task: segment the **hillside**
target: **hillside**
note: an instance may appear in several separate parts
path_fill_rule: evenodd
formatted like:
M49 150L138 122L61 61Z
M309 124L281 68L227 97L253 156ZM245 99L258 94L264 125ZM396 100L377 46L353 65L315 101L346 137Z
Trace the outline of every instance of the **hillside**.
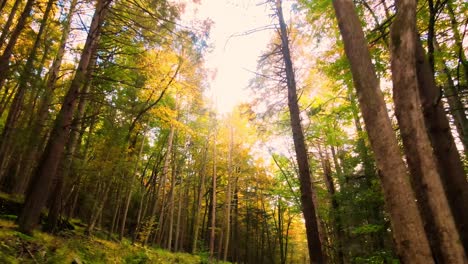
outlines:
M17 226L13 220L0 219L0 263L84 263L188 263L207 263L208 259L206 255L192 255L185 253L172 253L164 250L136 245L131 245L129 241L125 240L121 243L109 241L103 238L105 234L98 232L93 236L88 236L84 235L83 230L79 223L75 222L75 230L62 232L56 236L46 233L38 231L34 232L33 236L27 236L17 231Z

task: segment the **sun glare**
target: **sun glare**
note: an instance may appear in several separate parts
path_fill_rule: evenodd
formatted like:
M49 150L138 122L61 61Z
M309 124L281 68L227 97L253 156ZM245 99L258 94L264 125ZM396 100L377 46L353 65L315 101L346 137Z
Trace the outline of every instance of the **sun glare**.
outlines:
M258 57L262 54L271 38L272 30L260 30L250 34L248 32L272 24L269 8L265 5L258 5L257 1L249 0L203 0L198 4L187 5L191 9L186 9L183 17L184 23L194 19L200 20L209 19L213 20L213 25L211 29L209 43L212 47L212 51L206 56L206 66L208 70L214 73L209 81L210 87L205 96L211 98L214 102L216 108L220 114L231 112L234 107L247 99L248 95L247 89L248 81L253 77Z

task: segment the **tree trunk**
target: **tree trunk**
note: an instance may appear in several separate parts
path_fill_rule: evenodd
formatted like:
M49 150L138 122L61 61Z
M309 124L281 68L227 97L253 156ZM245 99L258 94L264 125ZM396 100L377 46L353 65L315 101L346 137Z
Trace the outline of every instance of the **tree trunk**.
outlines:
M462 142L465 156L468 156L468 120L465 111L465 107L459 96L459 92L452 78L450 70L445 62L443 62L443 71L446 76L446 83L443 87L447 101L449 105L449 111L453 118L455 126L457 130L460 141ZM435 38L435 51L440 53L440 48L438 43ZM437 94L435 98L433 98L433 102L440 101ZM435 87L437 93L439 92L437 87ZM418 60L418 66L419 64L421 60Z
M416 53L416 61L419 93L421 98L425 121L438 163L440 171L441 178L450 207L463 245L466 253L468 250L468 184L462 162L451 132L451 128L443 107L442 102L438 100L439 90L436 85L433 74L424 55L424 51L420 42L417 42Z
M185 189L185 191L182 191L182 186L183 180L182 176L180 177L179 192L177 211L176 224L175 241L174 250L176 253L179 249L179 245L180 237L181 232L180 232L182 227L180 226L181 224L182 204L182 202L184 194L187 195L188 191L188 188Z
M224 222L225 227L224 244L223 261L227 262L227 257L228 253L230 236L230 226L231 198L231 185L233 170L232 166L233 144L233 129L231 126L230 131L230 144L228 160L228 174L226 194L225 209L225 224Z
M162 227L162 222L164 214L164 208L165 190L165 186L167 179L167 175L169 171L169 167L171 160L171 154L174 136L175 131L175 127L171 126L169 134L167 141L167 148L166 153L164 158L164 162L162 170L162 174L160 183L156 192L154 205L153 206L149 221L151 226L155 226L146 234L143 244L144 245L146 244L150 236L151 230L155 230L155 233L157 233L157 226ZM161 204L161 212L159 220L159 223L154 223L156 215L158 197L162 197L163 200Z
M203 157L201 161L201 167L199 173L200 183L199 181L198 192L197 205L195 210L195 215L192 242L192 246L191 251L194 255L197 251L197 246L199 234L200 221L200 217L202 206L202 201L205 189L205 184L206 164L208 148L208 139L207 137L206 141L203 154Z
M63 197L62 196L64 186L67 181L70 181L69 177L72 172L73 163L78 146L80 146L81 142L80 132L84 131L86 128L86 124L83 120L85 113L87 101L86 95L89 93L91 76L93 70L91 69L87 72L85 83L80 92L80 98L75 116L71 125L69 137L65 149L65 154L62 158L53 181L55 181L55 187L52 193L52 204L49 209L49 213L48 217L46 230L50 232L55 232L56 226L59 221L60 213L61 215ZM96 62L95 58L92 58L90 64L92 68Z
M27 89L36 88L38 87L28 87L31 81L31 78L34 74L34 65L41 42L54 1L55 0L49 0L38 32L35 38L35 40L27 59L19 81L18 88L11 104L1 137L0 144L0 180L4 174L4 170L8 163L9 152L15 140L12 140L18 126L18 121L22 112L24 99Z
M7 0L0 0L0 14L2 12L4 7L5 7Z
M143 135L143 137L141 145L137 159L135 162L135 165L132 172L131 171L132 175L128 189L128 193L126 198L125 205L122 217L122 222L119 235L119 240L121 241L123 237L125 229L126 221L132 195L133 188L136 177L136 175L138 168L139 163L143 152L143 148L145 143L146 135Z
M391 63L393 86L393 94L395 105L395 111L400 127L404 148L412 178L412 182L424 222L429 240L436 258L445 263L464 263L466 258L454 221L441 181L436 159L434 155L424 122L424 117L420 107L418 78L416 65L416 0L398 0L397 5L397 14L391 28ZM420 75L419 81L426 81ZM430 132L435 132L434 125ZM423 102L427 104L433 102Z
M216 222L216 195L217 175L216 160L217 156L216 149L217 151L216 142L217 144L216 138L216 134L217 132L215 128L213 143L213 168L212 183L211 214L211 220L209 246L209 258L210 262L214 261L215 240Z
M321 159L325 184L330 197L331 203L333 210L333 215L332 219L333 223L333 228L336 246L337 262L341 264L345 262L345 259L343 251L343 245L342 245L344 237L342 223L339 210L339 206L337 198L335 196L335 192L336 192L333 178L332 176L331 166L328 153L325 149L325 155L322 154L319 148L319 152Z
M107 237L108 241L112 239L113 232L114 233L117 220L121 205L121 196L122 184L121 182L118 186L114 201L115 201L115 203L113 211L111 224L109 230Z
M283 55L284 64L286 71L286 75L288 91L288 101L290 116L290 120L297 162L299 169L299 175L301 195L302 210L306 225L306 231L310 260L311 263L324 263L324 258L320 239L318 223L316 215L316 206L313 200L313 193L310 169L304 137L301 125L300 114L293 66L290 55L288 35L286 25L283 16L281 4L281 0L276 0L277 15L279 20L281 36L282 46L281 50Z
M175 191L177 172L177 163L175 159L174 157L171 181L171 187L170 194L169 207L170 205L169 212L169 224L168 237L166 249L170 251L172 250L173 230L174 215L175 207Z
M35 0L27 0L26 4L19 18L15 28L11 34L9 41L4 50L2 55L0 57L0 91L4 86L5 82L8 76L10 67L10 59L13 53L13 50L19 37L21 33L28 23L28 19L32 10Z
M334 0L333 4L344 44L346 54L350 62L351 70L361 109L371 145L375 156L384 193L384 199L390 215L396 251L403 263L418 263L425 264L434 263L428 241L424 231L423 224L408 180L406 167L401 157L396 137L389 118L384 100L372 62L363 31L352 0Z
M3 28L0 37L0 50L3 46L9 32L11 26L14 20L14 18L18 9L19 5L22 1L23 0L15 0L15 1L10 11L10 13L6 22L3 26ZM2 7L2 9L7 1L8 0L3 0Z
M48 74L47 80L43 97L39 104L36 119L33 123L28 141L28 149L21 172L19 174L19 180L17 185L15 188L15 193L23 194L30 179L32 169L36 163L38 153L41 147L40 138L43 133L46 121L49 115L49 106L52 100L62 61L65 51L66 44L69 36L71 25L71 20L77 4L77 0L73 0L70 6L70 8L65 21L60 42L59 48Z
M460 25L457 21L456 16L456 15L453 8L453 4L451 1L447 1L447 8L451 23L452 31L453 32L454 44L457 46L458 50L457 52L458 56L459 63L461 63L463 67L463 70L465 78L465 84L467 84L468 74L468 61L465 54L466 48L464 48L463 41L464 36L466 32L466 28L465 27L465 32L461 35L459 31ZM458 83L458 85L463 82L459 78Z
M19 227L22 232L30 233L37 223L38 223L40 212L45 204L53 178L56 173L59 162L63 156L64 148L70 132L70 124L75 111L76 101L79 95L80 89L90 68L90 62L93 55L96 51L102 24L110 4L112 0L98 0L96 10L92 20L90 29L75 76L65 97L64 102L57 117L45 150L42 156L38 167L35 173L33 181L26 197L24 207L19 220Z
M91 216L90 221L85 231L85 234L90 235L91 235L94 229L94 228L98 222L100 223L99 219L102 217L102 212L105 204L107 200L111 184L111 181L109 181L104 188L103 194L99 196L101 198L100 199L97 206L95 211L93 211Z

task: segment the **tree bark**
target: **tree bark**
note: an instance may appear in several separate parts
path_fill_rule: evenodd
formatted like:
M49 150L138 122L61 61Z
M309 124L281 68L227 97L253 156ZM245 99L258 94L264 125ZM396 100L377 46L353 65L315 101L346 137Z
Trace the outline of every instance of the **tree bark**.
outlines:
M382 92L380 91L379 84L367 45L363 31L352 0L334 0L333 4L344 44L346 54L350 63L352 75L370 142L375 156L381 182L384 192L384 199L390 215L396 251L403 263L418 263L425 264L434 263L428 241L424 231L423 224L408 180L406 167L401 157L396 137L390 122Z
M36 118L33 123L28 141L28 148L24 164L19 174L19 178L14 193L23 194L30 180L32 168L35 166L38 154L41 147L40 138L43 134L45 126L45 123L49 115L49 107L52 100L62 61L65 51L66 44L69 36L71 25L71 20L76 8L77 0L73 0L71 4L64 24L61 38L58 50L48 74L45 89L37 111Z
M395 106L395 111L399 124L406 156L412 179L413 188L415 192L422 217L425 223L425 228L436 259L446 263L465 263L466 259L465 253L461 243L441 180L437 164L426 129L424 122L424 117L420 107L418 76L420 81L424 81L423 77L418 75L416 65L416 41L417 37L416 28L416 0L398 0L397 5L397 13L391 28L391 39L390 43L391 51L391 65L393 85L393 95ZM435 132L435 128L431 126L431 132ZM441 121L437 118L436 123Z
M40 212L45 204L53 178L56 173L59 162L63 156L64 148L68 138L70 130L70 124L74 114L77 100L81 86L85 80L85 76L90 69L90 61L97 48L99 36L101 32L101 27L112 0L98 0L95 13L92 20L90 29L75 76L65 97L63 104L57 117L45 150L42 156L38 167L34 175L34 178L26 197L24 207L19 220L19 227L22 232L30 233L37 223L38 223Z
M283 55L288 91L288 103L290 116L290 120L297 162L299 169L299 174L302 210L304 216L306 227L306 231L310 260L311 263L324 263L324 258L320 238L317 218L316 213L316 206L313 200L313 191L309 164L303 131L302 131L296 86L295 75L291 59L289 47L288 33L284 19L281 4L281 0L276 0L276 10L279 21L282 46L281 50Z
M19 18L15 28L11 34L9 41L4 50L2 55L0 57L0 91L4 86L5 82L8 76L10 67L10 60L13 53L13 50L19 37L21 33L28 23L28 19L32 10L35 0L28 0Z
M425 121L436 158L437 158L441 178L450 207L463 245L466 253L468 250L468 185L464 168L452 134L450 125L440 100L438 100L439 90L436 86L433 73L431 70L424 54L424 50L420 42L417 42L416 53L416 60L419 94L421 99Z

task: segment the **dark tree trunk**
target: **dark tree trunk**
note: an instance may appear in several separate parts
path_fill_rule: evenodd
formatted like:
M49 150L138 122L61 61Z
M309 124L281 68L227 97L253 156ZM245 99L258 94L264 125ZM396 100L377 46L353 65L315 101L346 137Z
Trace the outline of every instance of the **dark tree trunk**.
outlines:
M19 180L17 185L15 188L15 193L23 194L29 182L32 169L36 163L37 157L41 146L40 142L41 142L40 138L44 131L45 123L49 115L49 106L52 100L58 76L65 50L66 45L70 31L71 25L71 19L77 4L77 0L73 0L70 7L63 29L61 38L59 48L48 74L45 89L42 100L40 101L36 116L36 120L34 120L28 142L28 149L21 172L19 174Z
M30 233L38 222L40 213L46 202L54 175L56 174L58 165L63 155L65 145L68 139L71 123L76 105L76 101L79 95L79 91L85 80L87 73L90 69L90 62L93 55L96 52L99 36L101 32L101 27L110 4L112 0L99 0L91 24L89 32L75 76L65 97L62 107L57 117L45 150L34 176L32 183L26 196L24 207L19 220L19 227L22 232Z
M14 140L12 140L18 126L18 121L20 117L23 107L24 98L27 90L34 87L28 87L34 74L34 65L39 49L43 34L45 30L49 16L53 6L54 0L49 0L38 32L35 38L35 40L28 57L21 75L18 88L11 104L1 137L0 150L0 180L4 173L4 169L8 162L9 152Z
M5 7L7 0L0 0L0 14L2 12L4 7Z
M310 260L311 263L324 263L324 258L320 238L316 213L316 206L313 200L313 189L309 164L303 131L302 131L296 86L295 75L291 59L289 47L288 33L284 19L280 0L276 0L276 10L279 21L281 36L282 46L281 50L283 55L288 91L288 103L290 115L290 120L297 162L299 169L299 174L302 210L306 224L306 231Z
M21 0L16 0L13 5L10 11L10 13L6 22L3 26L3 28L0 37L0 48L3 47L5 41L9 32L11 26L14 20L14 18L15 16L20 3L23 1ZM7 1L8 0L3 0L2 6L2 10Z
M433 73L427 60L426 60L423 48L419 40L416 44L416 62L419 93L422 103L425 122L438 164L440 175L451 210L465 250L468 251L468 184L461 159L453 138L448 120L440 100L438 100L439 90L436 86Z
M28 0L18 20L17 24L15 28L11 34L9 41L4 50L2 55L0 57L0 90L2 89L8 76L10 67L10 59L13 53L13 50L19 37L21 33L28 23L28 19L32 10L35 0Z
M324 156L321 152L321 161L324 175L324 179L326 187L330 197L331 203L333 210L333 218L332 216L333 224L333 229L335 237L335 240L333 241L336 245L337 259L336 263L344 263L345 261L343 250L344 235L340 212L339 211L339 206L338 201L335 195L336 190L335 188L334 181L332 175L331 166L328 153L326 152Z

